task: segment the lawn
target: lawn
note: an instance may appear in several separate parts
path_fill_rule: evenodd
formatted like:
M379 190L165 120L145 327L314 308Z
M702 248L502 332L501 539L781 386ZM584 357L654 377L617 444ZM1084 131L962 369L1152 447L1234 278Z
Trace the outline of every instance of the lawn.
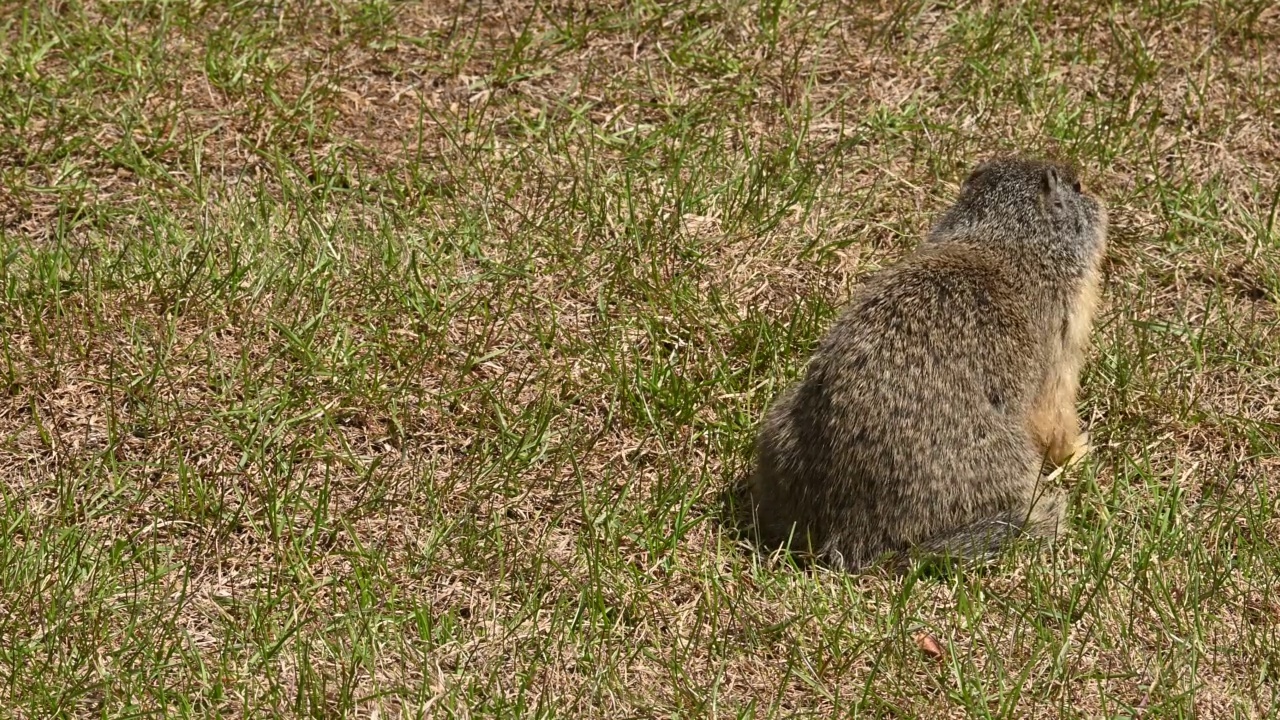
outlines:
M966 2L463 0L459 2L56 1L0 4L0 717L755 718L793 717L1280 718L1280 7L1266 1ZM1103 299L1080 402L1095 452L1055 480L1070 491L1067 534L1054 547L1014 546L989 568L908 576L840 574L758 554L733 520L731 487L751 468L753 432L766 406L797 374L859 277L912 249L979 160L1014 150L1072 160L1113 217Z

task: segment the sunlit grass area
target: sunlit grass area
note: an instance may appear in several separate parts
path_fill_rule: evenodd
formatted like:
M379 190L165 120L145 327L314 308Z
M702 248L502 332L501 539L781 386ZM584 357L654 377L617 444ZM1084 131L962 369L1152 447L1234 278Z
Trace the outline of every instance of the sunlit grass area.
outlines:
M1280 715L1280 225L1280 10L1269 2L610 2L63 2L0 5L0 716L12 717L749 718L801 717L1274 718ZM1057 480L1070 491L1069 532L1052 549L1015 548L989 569L908 577L839 574L757 554L725 509L730 488L750 468L755 425L772 398L795 377L858 278L909 251L980 159L1015 150L1072 160L1112 212L1106 287L1080 403L1096 450Z

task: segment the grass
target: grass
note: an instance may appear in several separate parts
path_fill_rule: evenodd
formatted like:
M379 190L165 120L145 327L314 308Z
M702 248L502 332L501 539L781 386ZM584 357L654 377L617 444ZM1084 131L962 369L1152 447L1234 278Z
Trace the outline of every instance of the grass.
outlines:
M0 7L0 715L8 717L992 717L1275 718L1280 716L1280 365L1280 227L1280 14L1270 2L871 2L680 0L669 2L63 2ZM1011 149L1076 160L1114 217L1106 290L1081 404L1097 450L1061 480L1071 490L1070 534L1051 551L1013 550L992 570L899 579L798 570L784 558L760 558L721 520L724 491L749 468L753 427L770 400L796 375L858 276L908 251L978 159Z

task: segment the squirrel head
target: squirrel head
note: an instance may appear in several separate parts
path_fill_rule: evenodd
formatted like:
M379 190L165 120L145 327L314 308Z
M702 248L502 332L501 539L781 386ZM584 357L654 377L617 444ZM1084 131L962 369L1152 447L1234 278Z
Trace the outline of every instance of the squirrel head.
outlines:
M1042 260L1062 266L1083 268L1096 262L1104 250L1108 217L1103 203L1083 189L1076 169L1064 163L1015 156L989 160L976 167L962 184L959 196L930 233L929 241L938 242L963 238L979 238L986 242L1019 246L1020 250L1033 249Z

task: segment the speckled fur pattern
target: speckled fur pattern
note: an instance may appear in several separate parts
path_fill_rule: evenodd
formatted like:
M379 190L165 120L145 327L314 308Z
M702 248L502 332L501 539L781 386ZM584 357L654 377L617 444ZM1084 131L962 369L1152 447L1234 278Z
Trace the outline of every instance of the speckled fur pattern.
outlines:
M1042 461L1061 464L1088 448L1074 408L1099 288L1100 264L1106 246L1107 212L1098 200L1081 190L1074 169L1058 163L1014 157L982 163L965 181L955 204L942 216L918 248L896 264L866 277L817 349L800 380L782 392L763 419L757 441L757 466L749 485L757 528L766 546L788 545L842 569L859 570L889 555L923 552L970 558L989 555L1017 534L1055 537L1065 514L1065 496L1042 481Z

